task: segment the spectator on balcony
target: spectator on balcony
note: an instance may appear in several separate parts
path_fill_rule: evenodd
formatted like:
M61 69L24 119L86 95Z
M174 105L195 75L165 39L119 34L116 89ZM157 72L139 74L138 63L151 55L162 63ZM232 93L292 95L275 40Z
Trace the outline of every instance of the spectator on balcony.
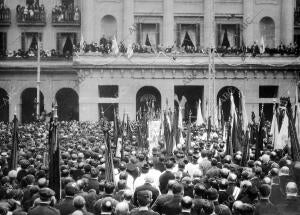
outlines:
M74 21L80 21L80 12L78 6L75 10L74 17Z

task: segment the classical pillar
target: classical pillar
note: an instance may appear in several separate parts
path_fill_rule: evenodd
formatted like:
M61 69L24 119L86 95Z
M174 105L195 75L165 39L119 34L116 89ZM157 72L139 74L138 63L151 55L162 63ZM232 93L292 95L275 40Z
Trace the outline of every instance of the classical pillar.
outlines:
M252 45L255 39L254 36L254 22L257 22L257 20L255 20L254 9L254 0L244 0L243 3L243 23L241 27L241 28L243 35L243 39L246 46L248 46Z
M174 3L173 1L175 0L165 0L163 1L164 5L164 14L163 21L163 45L166 47L172 46L173 45L175 40L174 39L175 32L174 29L175 28L174 23Z
M95 39L100 39L98 38L94 38L94 32L93 30L94 28L90 26L94 26L94 0L83 0L85 1L81 1L81 11L82 9L81 16L81 33L83 37L83 38L87 43L91 43Z
M281 41L284 42L282 43L287 45L292 42L293 42L294 32L294 0L281 0Z
M214 4L214 0L204 0L204 40L204 46L207 47L215 47L215 21Z
M124 1L123 2L123 19L124 23L123 24L123 38L126 44L135 42L136 28L134 20L134 0L126 0Z

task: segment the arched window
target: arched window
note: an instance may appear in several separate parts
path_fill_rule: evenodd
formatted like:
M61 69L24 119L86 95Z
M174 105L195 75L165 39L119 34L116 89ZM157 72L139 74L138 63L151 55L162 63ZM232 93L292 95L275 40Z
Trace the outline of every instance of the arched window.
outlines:
M226 86L226 87L221 88L217 95L217 99L218 105L221 105L221 112L223 119L225 122L229 120L231 104L230 97L232 92L234 98L234 102L237 109L237 111L239 111L240 97L240 91L236 87L230 86Z
M36 115L37 99L36 101L37 89L35 88L28 88L24 90L21 95L22 107L21 105L22 113L21 115L22 123L28 123L32 122L36 119ZM41 91L40 94L40 112L41 114L44 110L44 97Z
M9 98L7 93L4 89L0 88L0 122L8 122L9 120Z
M265 45L265 47L274 48L275 46L275 24L272 18L268 17L265 17L260 20L260 39L263 37Z
M115 36L117 37L117 22L114 16L110 15L105 15L101 20L101 34L103 38L103 36L107 39L112 39L114 35Z
M79 120L79 99L77 93L73 89L69 88L61 88L56 94L56 99L58 107L58 118L60 121L64 121Z

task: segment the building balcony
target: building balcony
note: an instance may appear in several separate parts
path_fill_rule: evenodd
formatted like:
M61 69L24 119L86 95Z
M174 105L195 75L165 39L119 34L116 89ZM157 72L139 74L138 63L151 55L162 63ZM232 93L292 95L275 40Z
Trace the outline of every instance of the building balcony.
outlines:
M76 10L70 9L69 9L65 11L54 9L52 12L52 25L55 26L69 26L80 27L81 23L81 19L80 12L78 8L74 9Z
M11 12L9 8L2 8L4 9L0 9L0 26L9 26L11 23Z
M300 8L296 8L294 12L294 22L295 26L299 26L300 28Z
M20 26L45 26L46 24L46 15L45 11L35 11L32 13L26 13L24 10L23 12L17 13L17 24Z

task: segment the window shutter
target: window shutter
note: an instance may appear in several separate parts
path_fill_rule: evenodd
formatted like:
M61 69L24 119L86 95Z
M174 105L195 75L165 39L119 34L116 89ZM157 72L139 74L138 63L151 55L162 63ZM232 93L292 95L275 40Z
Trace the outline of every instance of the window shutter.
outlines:
M7 49L7 34L5 31L3 34L3 45L5 52Z
M176 44L177 42L177 47L179 47L180 49L181 45L181 36L180 38L181 32L181 24L177 24L176 31L176 37L177 41Z
M196 45L197 47L200 46L200 24L196 24Z
M222 44L221 38L222 38L221 32L222 26L221 24L217 24L217 46L221 46Z
M141 26L142 28L141 23L136 23L135 27L136 25L136 37L137 43L141 44Z
M25 32L22 32L21 35L21 48L24 52L25 50L25 44L26 46L25 41L26 37Z
M240 28L241 30L240 25L241 24L237 24L236 27L236 34L235 32L236 37L235 42L236 44L235 45L239 48L241 44L241 38L240 40L241 35Z
M61 36L61 33L57 33L56 36L56 50L59 51L59 47L60 49L59 44Z
M158 46L160 42L160 27L159 29L160 26L158 22L156 25L156 46Z

